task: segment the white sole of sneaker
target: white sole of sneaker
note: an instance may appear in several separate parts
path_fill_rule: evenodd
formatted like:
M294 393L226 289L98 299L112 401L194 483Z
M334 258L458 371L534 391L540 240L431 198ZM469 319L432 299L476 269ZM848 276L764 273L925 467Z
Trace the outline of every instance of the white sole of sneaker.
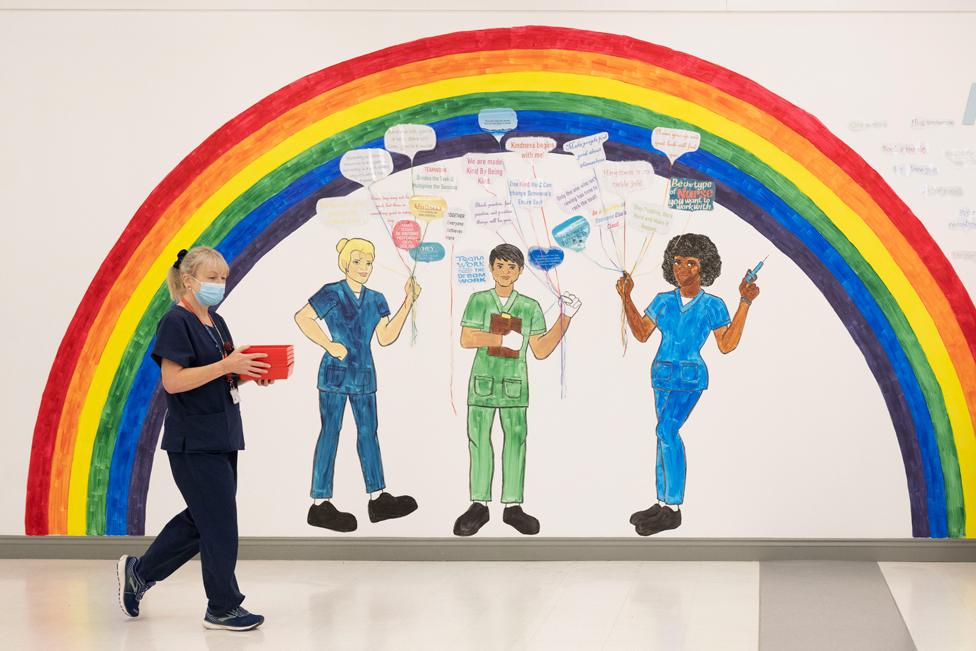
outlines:
M203 627L209 630L220 630L235 631L239 632L252 630L257 628L263 624L263 621L250 626L244 627L237 627L212 623L204 619L203 623Z
M136 618L128 612L124 605L125 575L126 562L129 557L128 555L123 555L117 563L117 575L118 597L118 601L120 609L126 618Z

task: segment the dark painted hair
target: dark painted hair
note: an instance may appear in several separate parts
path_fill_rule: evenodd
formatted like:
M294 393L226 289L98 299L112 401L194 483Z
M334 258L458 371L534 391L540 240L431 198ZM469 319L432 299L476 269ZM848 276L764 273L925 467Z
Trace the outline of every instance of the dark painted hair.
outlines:
M700 263L700 280L702 286L709 286L720 276L722 263L716 246L706 235L687 233L675 237L670 240L664 253L662 268L664 279L670 284L677 288L678 284L674 276L673 263L676 256L697 258Z
M508 262L513 262L517 264L519 268L524 268L524 256L520 249L513 245L505 243L497 246L490 252L489 261L489 266L492 268L497 258Z

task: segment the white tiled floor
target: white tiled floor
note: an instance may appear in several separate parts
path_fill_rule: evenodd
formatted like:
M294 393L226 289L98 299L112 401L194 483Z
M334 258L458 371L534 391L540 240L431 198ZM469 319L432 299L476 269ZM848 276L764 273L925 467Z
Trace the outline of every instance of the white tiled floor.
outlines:
M976 563L879 563L895 601L919 651L970 651L976 648Z
M125 620L118 609L113 561L0 561L0 592L4 597L3 647L14 649L124 648L159 649L304 648L425 650L508 649L756 649L758 642L759 565L755 563L375 563L253 561L240 563L237 577L248 598L244 605L269 619L259 631L244 633L206 632L200 624L205 605L198 564L193 562L147 594L139 620Z

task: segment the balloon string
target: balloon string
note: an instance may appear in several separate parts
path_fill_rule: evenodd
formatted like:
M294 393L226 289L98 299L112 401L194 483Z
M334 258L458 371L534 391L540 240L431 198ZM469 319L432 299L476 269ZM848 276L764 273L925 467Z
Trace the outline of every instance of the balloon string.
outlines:
M371 185L366 186L366 187L374 207L380 220L383 224L398 255L398 257L406 270L411 273L410 270L410 265L404 260L402 252L396 245L389 226L386 219L379 208L375 197L373 193Z
M608 260L618 268L621 272L624 269L620 263L620 257L615 237L611 229L610 232L614 247L614 256L612 260L607 250L603 232L610 229L604 229L597 225L600 232L600 239L601 245ZM594 182L596 181L598 189L598 195L602 212L601 214L606 215L607 211L602 189L599 179L596 172L595 165L592 169Z
M449 395L452 412L457 416L457 411L455 403L454 380L454 339L455 335L454 324L454 283L450 273L448 276L449 292L450 330L449 351ZM451 263L454 264L454 244L452 240L451 249Z

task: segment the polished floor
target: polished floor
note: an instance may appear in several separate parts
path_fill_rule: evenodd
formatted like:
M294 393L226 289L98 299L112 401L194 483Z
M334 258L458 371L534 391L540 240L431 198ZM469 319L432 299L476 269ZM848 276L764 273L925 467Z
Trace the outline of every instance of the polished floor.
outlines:
M3 649L311 649L430 650L505 649L612 650L749 649L868 649L976 650L976 564L948 563L557 562L515 563L485 562L396 562L248 561L239 563L239 582L248 597L245 606L268 617L262 629L247 633L205 631L201 625L204 602L198 562L191 563L147 593L139 620L126 620L118 610L113 561L0 560L0 594L3 598Z

